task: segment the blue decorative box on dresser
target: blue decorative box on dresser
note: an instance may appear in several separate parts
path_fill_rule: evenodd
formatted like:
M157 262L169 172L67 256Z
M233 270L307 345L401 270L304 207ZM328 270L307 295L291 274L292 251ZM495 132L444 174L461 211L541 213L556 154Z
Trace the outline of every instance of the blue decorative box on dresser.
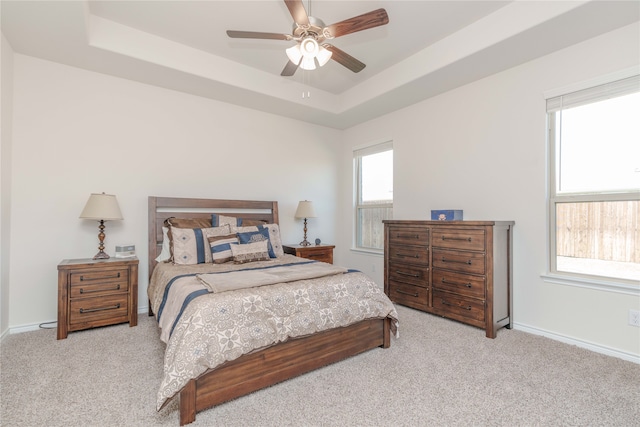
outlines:
M431 220L442 221L463 220L463 210L431 210Z

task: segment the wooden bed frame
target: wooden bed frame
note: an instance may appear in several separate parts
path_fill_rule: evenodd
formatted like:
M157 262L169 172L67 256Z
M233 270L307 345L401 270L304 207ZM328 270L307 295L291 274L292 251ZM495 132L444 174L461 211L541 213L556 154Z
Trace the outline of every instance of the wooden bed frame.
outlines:
M244 356L207 371L187 384L179 394L180 425L184 425L195 421L197 412L313 370L377 347L389 348L390 342L390 318L365 320L350 326L326 331L306 337L290 340ZM276 201L254 201L157 197L150 196L149 201L149 274L150 278L162 245L162 226L166 218L209 218L212 213L266 221L268 223L278 223L278 206Z

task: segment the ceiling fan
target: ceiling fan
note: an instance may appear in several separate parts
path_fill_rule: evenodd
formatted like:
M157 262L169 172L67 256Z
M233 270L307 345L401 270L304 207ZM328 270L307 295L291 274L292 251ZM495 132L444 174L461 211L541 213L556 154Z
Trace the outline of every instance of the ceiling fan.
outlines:
M284 0L287 7L294 20L292 34L286 34L228 30L227 35L232 38L267 39L294 41L299 42L286 50L289 61L281 72L281 76L293 76L299 67L306 70L312 70L316 68L316 63L323 67L330 58L356 73L365 68L365 64L338 48L324 41L360 31L387 24L389 20L386 10L382 8L326 26L322 20L308 15L301 0Z

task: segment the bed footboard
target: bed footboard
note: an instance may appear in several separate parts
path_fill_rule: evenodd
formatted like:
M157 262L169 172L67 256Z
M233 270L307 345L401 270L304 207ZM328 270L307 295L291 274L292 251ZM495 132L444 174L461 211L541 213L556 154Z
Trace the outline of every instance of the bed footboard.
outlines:
M326 331L299 339L290 340L244 356L206 372L186 385L180 393L180 425L184 425L195 421L197 412L275 384L377 347L389 348L390 342L390 318L365 320L350 326Z

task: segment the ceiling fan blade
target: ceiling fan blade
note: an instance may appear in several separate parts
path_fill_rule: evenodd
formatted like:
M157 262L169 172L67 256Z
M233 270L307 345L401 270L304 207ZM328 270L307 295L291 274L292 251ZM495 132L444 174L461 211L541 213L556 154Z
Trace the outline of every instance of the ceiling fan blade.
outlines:
M227 30L227 35L232 38L238 38L261 39L291 40L293 38L287 34L269 33L263 32L241 31Z
M324 31L329 33L333 38L338 37L364 30L387 24L389 20L386 10L382 8L333 24L326 27Z
M328 50L332 52L331 58L342 65L355 73L362 71L366 66L366 65L352 56L348 54L342 50L332 45L328 44L321 45Z
M309 26L309 21L307 13L301 0L284 0L289 11L292 16L295 23L299 26Z
M290 61L288 61L281 73L281 76L293 76L297 70L299 65L294 63Z

